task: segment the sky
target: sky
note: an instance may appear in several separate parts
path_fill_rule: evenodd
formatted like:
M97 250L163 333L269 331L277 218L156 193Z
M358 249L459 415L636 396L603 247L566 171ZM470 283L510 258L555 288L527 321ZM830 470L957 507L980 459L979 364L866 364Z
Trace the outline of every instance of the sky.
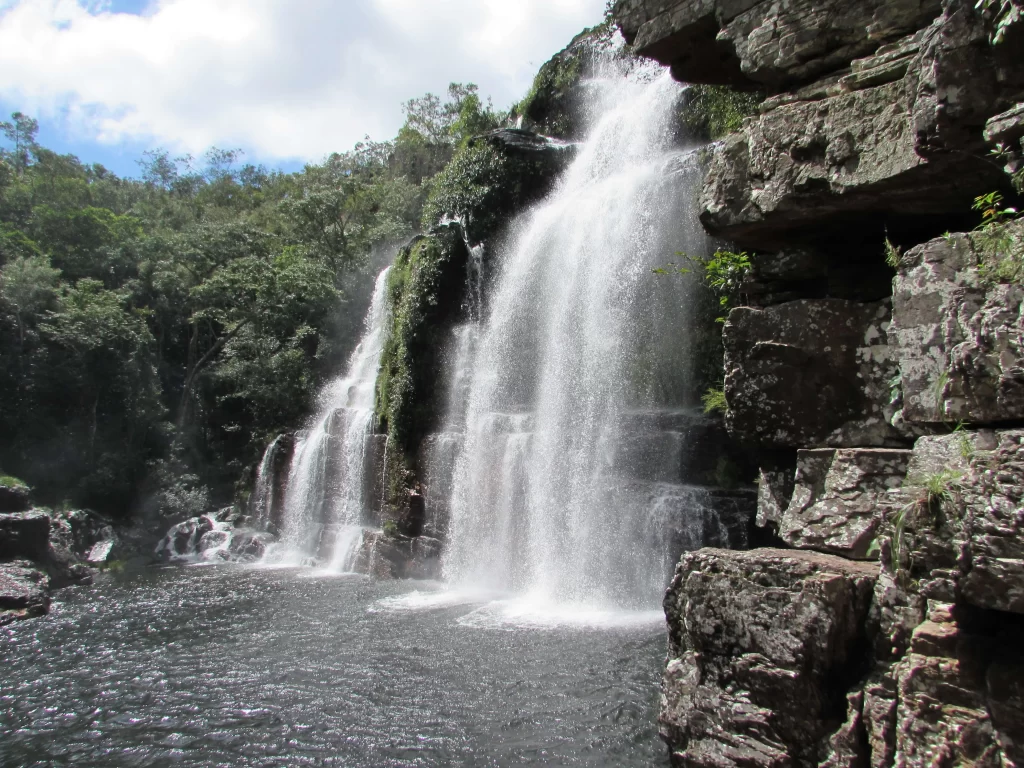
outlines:
M0 0L0 120L19 110L40 121L39 144L78 155L85 163L99 162L122 175L137 175L136 161L147 148L200 156L211 146L245 151L245 161L291 170L352 146L368 135L377 140L392 139L403 122L402 103L428 92L443 94L450 82L473 82L502 109L524 96L539 66L568 43L576 33L601 21L606 0Z

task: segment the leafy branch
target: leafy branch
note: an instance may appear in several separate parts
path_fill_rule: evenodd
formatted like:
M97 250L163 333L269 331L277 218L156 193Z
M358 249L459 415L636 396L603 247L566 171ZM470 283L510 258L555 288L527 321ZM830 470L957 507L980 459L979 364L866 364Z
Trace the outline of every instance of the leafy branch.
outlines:
M750 254L746 252L735 252L719 249L710 257L695 256L680 251L676 255L684 258L691 266L682 266L670 261L666 266L653 269L654 274L688 274L696 270L700 275L703 283L715 293L719 300L719 305L723 314L716 318L716 322L724 323L733 300L737 298L752 267Z

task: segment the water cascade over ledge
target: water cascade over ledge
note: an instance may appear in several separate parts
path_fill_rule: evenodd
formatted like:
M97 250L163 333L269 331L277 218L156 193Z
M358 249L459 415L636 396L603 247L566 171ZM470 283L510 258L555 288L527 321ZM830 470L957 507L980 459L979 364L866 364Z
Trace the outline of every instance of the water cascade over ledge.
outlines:
M368 503L365 466L372 438L374 415L374 388L382 351L388 311L385 295L390 268L384 270L377 278L362 340L351 356L345 375L334 380L321 393L319 410L310 427L298 435L289 470L280 523L280 543L269 552L266 560L290 563L311 560L327 564L332 570L349 571L362 536Z
M612 62L591 82L593 125L573 164L547 199L513 223L508 239L491 255L498 268L480 327L461 329L451 376L455 391L433 456L448 455L450 522L443 576L454 585L523 595L539 604L576 604L645 610L659 604L677 549L699 547L705 538L701 491L678 483L681 431L649 426L655 421L687 420L687 396L678 394L689 385L692 351L685 340L690 312L683 280L653 276L651 269L670 261L676 251L705 252L708 243L691 208L700 175L696 153L679 151L673 131L681 88L664 69ZM444 484L445 469L433 465L434 486Z

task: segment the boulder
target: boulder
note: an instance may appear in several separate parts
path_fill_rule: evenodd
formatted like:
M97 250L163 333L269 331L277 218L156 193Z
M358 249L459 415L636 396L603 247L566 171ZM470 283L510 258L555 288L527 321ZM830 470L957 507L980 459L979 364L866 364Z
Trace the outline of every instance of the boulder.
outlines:
M878 556L870 550L886 511L898 503L896 491L902 488L907 472L912 452L908 450L878 449L821 449L798 451L794 493L780 521L779 536L790 546L835 554L854 559L873 559Z
M49 577L31 562L19 561L0 563L0 626L22 619L45 615L49 608Z
M618 0L612 12L624 35L638 53L670 66L675 77L683 82L729 84L745 87L762 86L772 91L813 80L820 75L847 67L852 60L875 52L881 45L926 26L941 13L941 0L869 0L853 3L836 0L796 0L781 3L769 0Z
M51 524L50 516L45 511L35 510L34 511L0 514L0 559L26 558L40 562L46 561L49 552Z
M860 303L834 299L794 301L762 309L739 307L730 313L723 335L725 350L725 393L729 406L725 424L734 437L762 448L811 447L901 446L905 440L889 423L890 382L895 372L887 344L889 309L888 302Z
M847 688L843 680L856 676L878 566L815 553L767 549L746 552L706 549L683 556L664 600L669 627L669 658L664 681L660 722L662 735L671 748L673 765L693 767L815 765L823 740L833 731L836 712L845 712Z
M18 484L8 483L0 483L0 513L4 513L23 512L28 511L31 507L30 489L26 486Z
M262 559L266 552L269 545L274 541L274 537L268 533L249 531L236 531L232 537L229 547L229 551L233 559L244 562L256 562Z
M174 559L198 555L200 542L204 536L215 528L215 522L208 514L198 517L189 519L172 527L156 547L156 555Z
M969 422L994 423L1024 419L1024 288L1012 282L999 283L994 264L1006 255L994 229L987 233L957 234L932 240L907 252L902 257L894 283L893 318L889 342L899 367L902 396L902 419L911 422ZM1010 244L1024 240L1024 224L1013 223L1000 231ZM978 268L979 263L986 264L985 271Z

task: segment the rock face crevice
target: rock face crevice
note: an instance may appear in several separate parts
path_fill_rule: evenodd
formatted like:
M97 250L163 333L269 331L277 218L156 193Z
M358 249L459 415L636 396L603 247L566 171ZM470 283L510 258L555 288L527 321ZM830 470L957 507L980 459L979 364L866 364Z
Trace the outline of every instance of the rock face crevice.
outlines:
M667 64L681 81L761 89L769 96L741 130L715 145L701 196L701 220L709 231L750 252L753 268L724 327L726 424L732 436L754 451L760 466L757 525L788 549L704 550L684 556L665 599L670 649L664 680L661 730L676 766L1024 766L1024 468L1022 318L1024 229L1018 222L978 228L971 202L990 191L1014 195L1008 174L1020 168L1024 133L1024 24L1012 25L1002 43L992 44L993 19L967 0L807 2L784 0L619 0L613 14L638 52ZM998 161L988 154L997 142L1005 147Z

